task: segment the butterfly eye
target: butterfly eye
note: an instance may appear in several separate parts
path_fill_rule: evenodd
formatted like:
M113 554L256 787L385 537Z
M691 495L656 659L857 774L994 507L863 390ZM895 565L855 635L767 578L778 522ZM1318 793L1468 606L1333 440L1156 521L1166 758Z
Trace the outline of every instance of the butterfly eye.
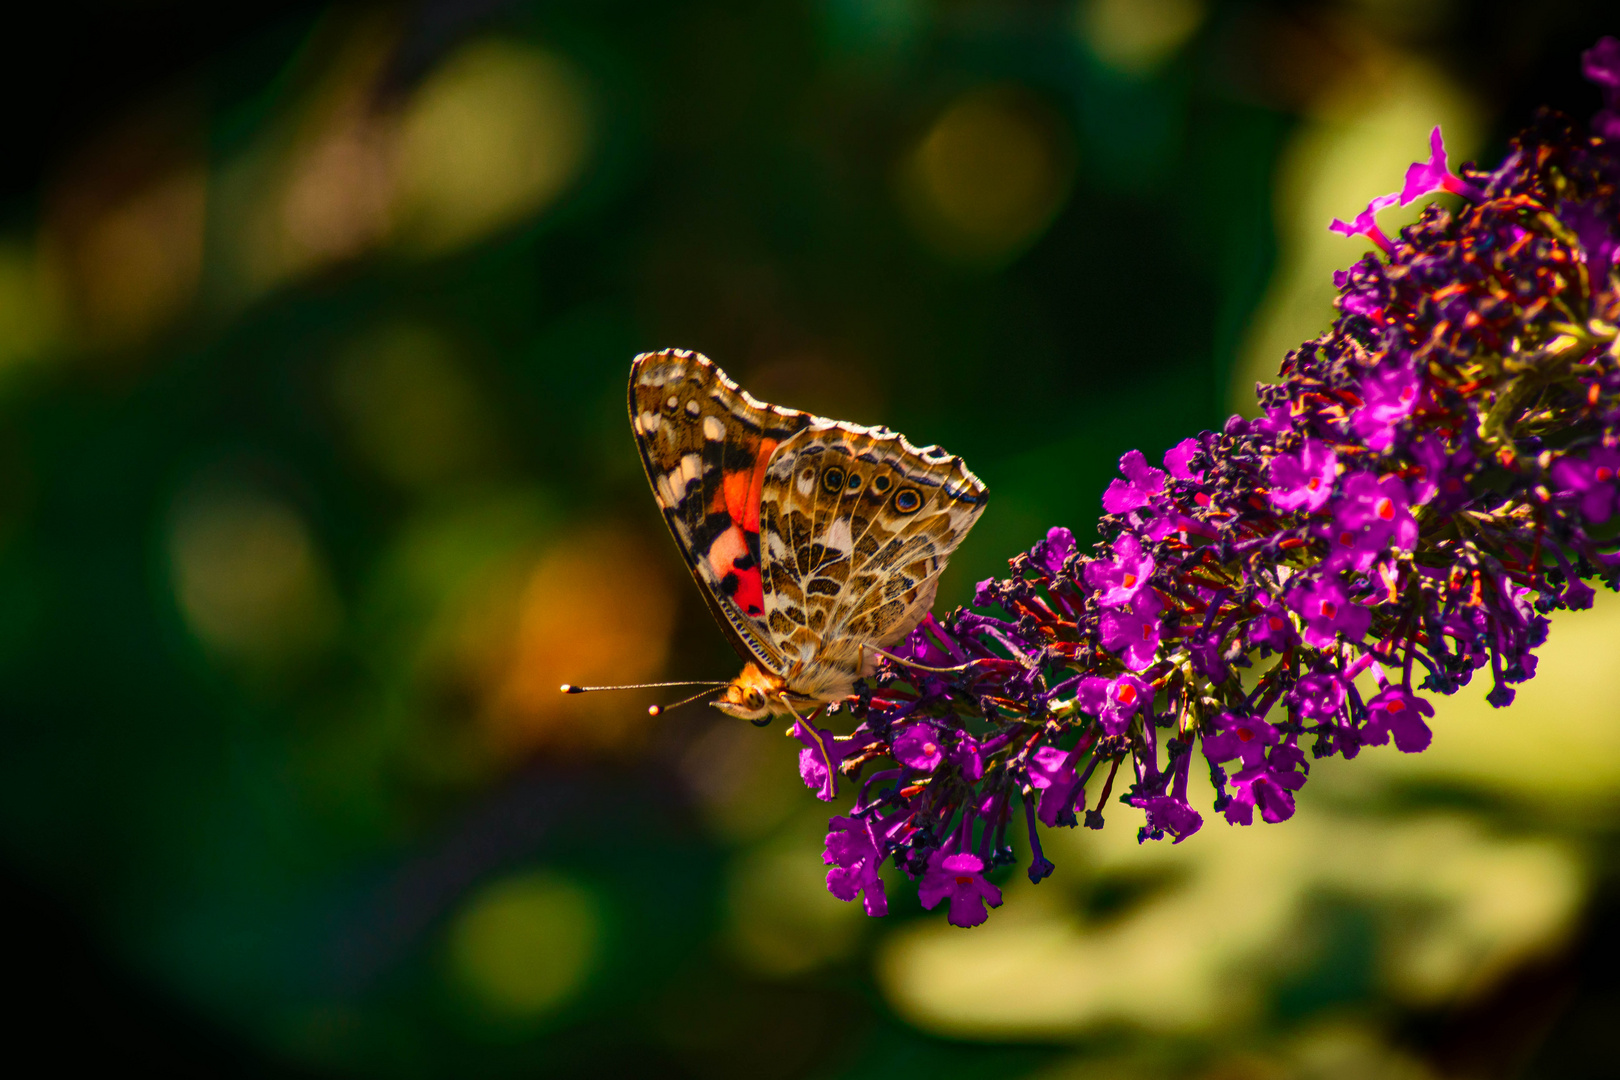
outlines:
M862 483L862 478L857 474L850 474L848 478L847 485L848 490L855 491L861 487Z
M823 475L822 482L823 488L830 493L841 493L846 475L841 468L833 467L826 470Z
M885 492L889 487L891 482L888 476L878 475L872 482L872 486L873 490L879 493Z
M899 491L894 498L894 506L897 511L904 514L912 513L918 510L922 502L920 494L914 489L904 488Z

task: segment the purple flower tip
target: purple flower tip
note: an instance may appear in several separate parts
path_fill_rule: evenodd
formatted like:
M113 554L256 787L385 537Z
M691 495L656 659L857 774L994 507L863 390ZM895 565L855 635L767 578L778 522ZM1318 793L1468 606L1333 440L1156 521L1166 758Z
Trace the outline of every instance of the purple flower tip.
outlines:
M1404 184L1399 196L1400 205L1405 206L1427 194L1437 191L1447 191L1477 201L1483 198L1483 193L1449 171L1446 151L1442 139L1440 126L1435 126L1430 135L1430 157L1425 161L1412 164L1406 173Z
M1371 200L1365 209L1350 222L1335 218L1328 227L1331 231L1350 237L1360 235L1364 236L1375 244L1383 251L1387 253L1393 250L1393 244L1377 225L1376 216L1378 211L1396 203L1399 197L1397 193L1378 196Z

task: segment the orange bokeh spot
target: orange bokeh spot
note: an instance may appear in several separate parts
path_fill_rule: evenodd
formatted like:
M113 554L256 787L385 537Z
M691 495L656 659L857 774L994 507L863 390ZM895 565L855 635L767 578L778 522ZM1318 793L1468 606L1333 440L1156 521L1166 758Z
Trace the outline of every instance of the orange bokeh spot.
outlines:
M564 696L559 684L601 685L649 681L661 677L674 617L673 593L642 541L621 532L600 529L577 533L539 552L515 574L490 583L491 601L477 617L473 637L479 643L468 655L482 725L492 749L500 756L515 756L538 750L567 753L621 751L640 745L648 727L647 694L628 691Z

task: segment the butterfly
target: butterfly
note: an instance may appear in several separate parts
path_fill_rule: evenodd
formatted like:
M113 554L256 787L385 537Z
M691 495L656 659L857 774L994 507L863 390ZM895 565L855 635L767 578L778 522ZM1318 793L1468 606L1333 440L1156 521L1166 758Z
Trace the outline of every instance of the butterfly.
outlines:
M857 679L873 674L885 648L906 637L932 608L941 571L984 509L987 489L960 459L935 446L916 448L897 432L838 421L758 401L698 352L669 350L636 356L631 366L628 400L631 425L650 486L677 545L713 614L746 664L712 704L730 715L763 723L775 716L795 717L852 694Z

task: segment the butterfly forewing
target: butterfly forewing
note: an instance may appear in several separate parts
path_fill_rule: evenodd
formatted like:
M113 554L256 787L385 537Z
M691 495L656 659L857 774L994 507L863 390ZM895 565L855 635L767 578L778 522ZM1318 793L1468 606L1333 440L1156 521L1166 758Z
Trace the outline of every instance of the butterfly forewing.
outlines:
M653 493L682 554L714 614L742 656L779 671L782 662L768 635L761 587L759 494L770 457L779 445L818 419L812 415L759 402L743 391L704 356L680 349L639 355L633 362L628 395L631 424Z

